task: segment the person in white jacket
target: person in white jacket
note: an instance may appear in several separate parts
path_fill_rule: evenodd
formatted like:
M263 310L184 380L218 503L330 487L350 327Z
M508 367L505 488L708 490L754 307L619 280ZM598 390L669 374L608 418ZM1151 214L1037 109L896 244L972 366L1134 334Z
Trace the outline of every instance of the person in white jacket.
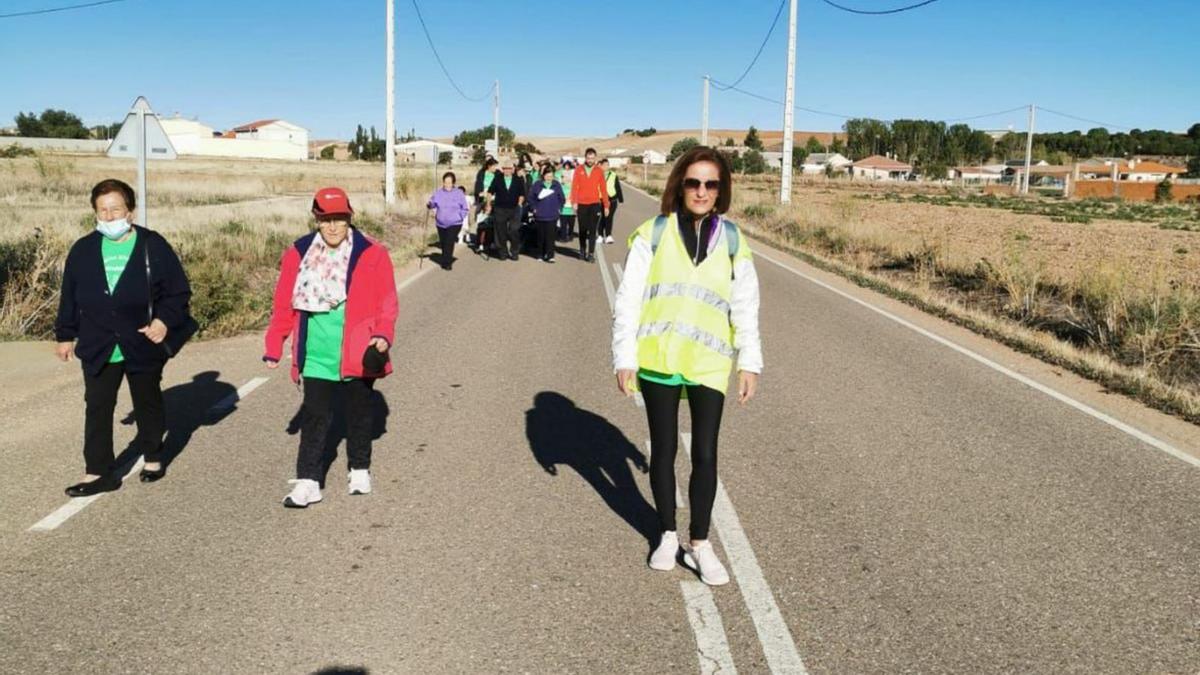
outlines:
M730 577L707 539L717 484L717 443L728 381L737 355L737 398L744 405L755 396L763 363L758 326L759 300L758 281L751 253L737 226L723 217L731 202L732 176L725 155L703 145L684 154L673 168L662 197L661 216L646 221L629 239L629 251L615 304L613 334L613 364L619 390L629 397L642 390L651 434L651 485L662 535L648 562L652 570L673 570L681 549L675 523L675 487L674 464L678 443L678 411L680 398L687 397L692 419L691 477L689 482L690 542L683 550L682 561L710 585L726 584Z

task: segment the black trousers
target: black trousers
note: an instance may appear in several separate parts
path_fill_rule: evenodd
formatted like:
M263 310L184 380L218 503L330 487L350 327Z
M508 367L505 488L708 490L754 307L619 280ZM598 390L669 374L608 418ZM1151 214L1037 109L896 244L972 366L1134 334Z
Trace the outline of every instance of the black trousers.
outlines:
M556 228L556 221L550 220L537 220L535 223L537 229L538 239L538 253L541 258L549 260L554 258L555 252Z
M494 241L497 249L502 257L506 255L517 256L520 252L520 225L517 208L508 208L494 207L491 218L493 223Z
M108 363L95 377L84 373L86 413L83 452L87 474L106 476L116 469L113 442L113 416L122 377L128 382L137 430L132 446L149 462L161 462L162 441L165 431L165 413L161 385L162 365L149 372L127 373L123 363Z
M333 398L336 391L341 390L344 396L346 426L347 430L347 456L350 469L366 469L370 467L372 449L373 413L371 406L371 397L375 379L354 379L338 382L314 378L304 378L303 383L304 393L303 410L304 414L300 432L300 442L296 468L296 478L315 480L322 483L324 477L323 464L327 437L333 417Z
M602 216L599 233L599 237L606 237L612 235L615 216L619 203L614 200L610 200L610 210L608 216Z
M578 206L579 224L579 239L581 256L586 257L594 253L597 231L603 216L603 207L601 203L582 205Z
M441 250L441 265L448 266L454 261L453 254L454 248L462 226L443 227L438 227L439 242Z
M559 230L558 234L561 241L569 241L573 238L576 218L574 214L568 215L562 214L559 220Z
M717 484L717 444L724 403L724 393L702 386L687 386L687 395L692 421L691 472L688 495L691 514L690 535L692 539L703 540L708 538ZM650 428L651 446L650 474L653 496L662 531L676 531L675 473L674 468L679 438L678 427L678 409L683 387L663 385L640 379L639 383L645 403Z

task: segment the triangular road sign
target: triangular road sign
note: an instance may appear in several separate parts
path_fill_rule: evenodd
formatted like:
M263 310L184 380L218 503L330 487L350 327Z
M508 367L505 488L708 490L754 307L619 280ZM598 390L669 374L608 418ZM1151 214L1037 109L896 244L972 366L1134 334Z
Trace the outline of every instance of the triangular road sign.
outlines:
M138 97L108 149L106 156L116 158L137 158L138 145L139 117L145 120L146 159L172 160L177 158L177 154L158 118L154 114L145 98Z

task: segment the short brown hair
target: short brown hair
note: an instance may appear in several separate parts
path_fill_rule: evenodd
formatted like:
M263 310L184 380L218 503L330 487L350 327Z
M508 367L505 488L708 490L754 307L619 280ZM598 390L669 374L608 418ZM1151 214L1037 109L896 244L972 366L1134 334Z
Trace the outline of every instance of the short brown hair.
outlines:
M662 196L660 211L661 215L667 216L683 208L683 182L688 168L694 163L707 161L717 164L721 185L714 209L715 214L724 214L730 209L732 192L732 173L728 161L722 152L707 146L698 146L684 153L676 162L668 178Z
M112 193L118 193L122 195L127 209L131 211L136 208L136 194L132 187L123 181L116 179L105 179L94 186L91 192L90 204L95 211L97 200L102 196Z

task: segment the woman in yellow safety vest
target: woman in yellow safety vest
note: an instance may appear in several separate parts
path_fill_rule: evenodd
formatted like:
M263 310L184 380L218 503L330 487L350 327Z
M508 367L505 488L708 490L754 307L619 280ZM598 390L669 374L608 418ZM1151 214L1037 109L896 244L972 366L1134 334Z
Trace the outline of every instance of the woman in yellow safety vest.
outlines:
M614 311L613 355L618 387L627 397L642 392L649 422L651 442L651 485L662 535L648 562L652 570L673 570L681 547L676 531L674 463L678 444L678 409L681 396L688 400L692 421L691 473L689 495L691 517L689 545L683 547L683 562L710 585L726 584L730 577L707 539L717 484L717 443L726 391L736 352L738 360L737 399L742 405L755 396L762 360L758 323L759 297L758 282L751 252L735 224L723 218L731 203L732 181L728 162L719 151L702 146L685 153L675 164L662 194L661 215L645 222L629 237L629 252Z

